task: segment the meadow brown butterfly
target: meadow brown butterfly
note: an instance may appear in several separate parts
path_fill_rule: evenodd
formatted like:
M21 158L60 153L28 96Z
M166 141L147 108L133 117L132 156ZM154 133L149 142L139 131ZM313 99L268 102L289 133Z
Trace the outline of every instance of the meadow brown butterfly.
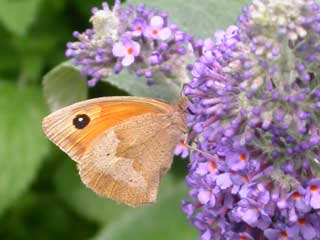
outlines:
M136 206L153 203L156 201L160 180L170 167L172 162L174 149L179 141L187 131L184 112L186 104L186 99L181 100L179 104L175 105L152 99L137 97L104 97L84 101L74 104L56 111L43 119L43 128L46 136L77 162L79 173L83 183L98 194L131 206Z

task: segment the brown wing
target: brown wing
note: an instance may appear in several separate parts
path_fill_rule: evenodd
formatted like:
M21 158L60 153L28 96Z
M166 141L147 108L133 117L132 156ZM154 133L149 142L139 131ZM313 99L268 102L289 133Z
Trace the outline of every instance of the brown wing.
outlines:
M151 99L135 97L104 97L85 101L63 108L55 112L44 118L43 123L43 128L45 133L50 140L57 145L73 159L79 161L91 143L108 129L120 123L133 117L149 113L168 113L176 111L173 107L166 103ZM78 129L74 126L73 121L76 116L82 115L83 114L88 116L90 120L89 124L82 129Z
M101 136L95 140L84 156L79 162L79 170L82 181L90 188L99 194L131 206L136 206L153 203L156 201L159 184L161 176L170 168L172 161L174 148L180 139L184 131L183 127L184 125L181 121L181 116L178 112L173 114L146 114L139 116L133 118L109 129Z

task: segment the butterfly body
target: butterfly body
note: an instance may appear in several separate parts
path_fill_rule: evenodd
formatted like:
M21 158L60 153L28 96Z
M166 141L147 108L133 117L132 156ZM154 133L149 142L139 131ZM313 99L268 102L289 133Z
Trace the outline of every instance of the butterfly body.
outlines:
M181 104L176 106L152 99L133 97L105 97L96 99L84 101L59 110L46 117L43 122L43 128L48 138L52 141L77 162L81 178L84 183L98 194L132 206L155 203L161 177L171 166L175 146L186 132L185 119Z

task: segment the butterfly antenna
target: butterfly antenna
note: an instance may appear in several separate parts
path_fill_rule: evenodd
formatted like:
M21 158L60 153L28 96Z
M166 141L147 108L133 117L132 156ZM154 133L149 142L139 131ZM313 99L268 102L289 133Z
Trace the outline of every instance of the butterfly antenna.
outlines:
M217 157L207 152L201 150L195 147L188 144L185 145L190 149L190 150L195 151L202 154L204 156L206 156L213 159L216 159Z

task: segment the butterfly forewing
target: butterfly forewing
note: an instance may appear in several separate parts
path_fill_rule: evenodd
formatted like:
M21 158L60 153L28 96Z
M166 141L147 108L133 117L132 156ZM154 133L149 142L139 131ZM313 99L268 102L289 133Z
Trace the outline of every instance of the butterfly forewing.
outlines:
M175 110L169 105L160 101L135 97L104 97L77 103L59 110L46 117L43 121L43 128L45 133L50 140L58 146L72 158L76 161L80 159L93 140L103 133L107 129L133 117L148 113L168 113ZM88 116L90 120L87 126L79 130L74 124L74 120L77 116L81 116L83 115Z

